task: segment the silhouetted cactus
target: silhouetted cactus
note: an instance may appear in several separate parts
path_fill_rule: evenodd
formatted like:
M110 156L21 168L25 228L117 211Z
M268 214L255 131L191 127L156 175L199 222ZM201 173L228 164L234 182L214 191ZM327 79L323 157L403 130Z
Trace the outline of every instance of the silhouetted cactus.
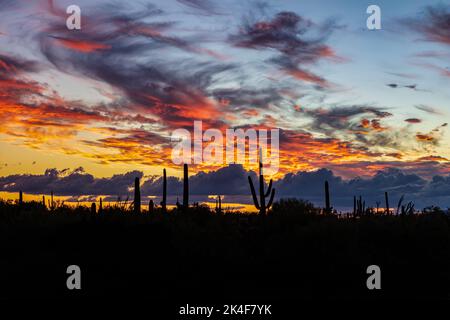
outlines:
M140 186L139 179L137 176L135 179L134 198L134 203L133 201L134 206L133 206L135 215L136 214L139 214L141 211L141 201Z
M184 164L183 169L183 209L186 213L187 212L189 204L189 184L188 169L188 165L186 164Z
M103 209L102 203L102 199L100 196L99 204L99 208L98 212L99 214L102 213Z
M221 214L222 210L221 203L221 197L222 196L218 195L218 199L216 199L216 206L215 210L217 214Z
M332 212L332 207L330 205L329 185L328 181L325 181L325 213L327 214L331 214Z
M42 199L42 204L45 209L46 207L45 197L43 194Z
M21 190L19 192L19 205L21 206L23 203L23 194Z
M149 200L149 204L148 208L149 214L152 214L154 211L154 203L152 199Z
M53 211L55 208L55 204L53 194L54 196L53 191L51 191L51 198L49 202L49 206L51 211Z
M163 169L163 192L161 204L162 208L162 210L164 213L167 212L167 182L166 173L166 169Z
M248 176L248 179L252 195L253 201L255 206L259 211L260 215L265 216L266 212L271 206L273 202L275 191L274 187L272 190L272 183L273 183L272 179L270 180L267 191L264 193L264 177L262 173L262 166L263 166L261 158L262 158L261 150L260 148L259 167L259 202L258 200L254 186L252 180L250 176ZM266 206L266 198L270 196L269 201Z
M94 201L91 205L91 214L96 214L96 205Z
M404 195L402 195L399 200L397 208L396 214L397 216L400 212L400 210L404 197Z
M353 199L353 215L354 217L357 213L357 203L356 196L354 196Z
M385 192L385 198L386 214L388 214L389 216L390 212L389 203L388 192Z
M359 195L359 199L357 201L356 206L357 204L356 215L360 216L366 214L365 200L364 202L361 195L360 197Z
M414 203L410 201L405 208L405 206L402 206L401 210L401 214L404 215L409 215L414 214Z

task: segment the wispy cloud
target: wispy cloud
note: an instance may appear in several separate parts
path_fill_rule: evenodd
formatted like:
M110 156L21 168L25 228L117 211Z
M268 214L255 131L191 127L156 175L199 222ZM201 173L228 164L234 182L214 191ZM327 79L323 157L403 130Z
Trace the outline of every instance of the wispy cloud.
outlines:
M427 6L417 17L404 19L402 22L423 36L422 40L440 43L446 45L450 45L450 31L449 27L450 19L450 7L447 5L442 4L434 6Z
M327 81L322 77L317 75L312 72L299 67L299 65L311 65L322 59L327 59L337 61L343 61L325 41L335 28L339 27L334 20L329 20L321 25L316 24L309 20L293 12L284 11L278 13L271 19L263 19L252 16L246 18L240 28L238 33L229 37L230 42L236 47L260 50L272 49L278 51L279 55L269 60L282 70L297 79L313 83L322 87L328 86Z
M415 105L415 108L429 114L436 115L443 115L443 113L439 110L437 108L421 104L422 105Z

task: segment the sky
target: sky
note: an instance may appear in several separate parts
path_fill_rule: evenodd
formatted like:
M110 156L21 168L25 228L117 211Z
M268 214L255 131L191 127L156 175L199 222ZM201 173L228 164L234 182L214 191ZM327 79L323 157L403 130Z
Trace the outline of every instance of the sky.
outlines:
M336 184L362 180L371 182L382 177L400 183L389 187L421 186L414 191L430 198L436 182L443 191L450 180L450 137L448 129L450 89L450 1L287 1L226 1L204 0L142 1L20 1L0 0L0 176L4 191L15 191L21 181L42 177L62 179L72 175L100 181L139 173L148 184L155 181L165 167L171 176L181 177L181 169L171 161L171 132L181 128L192 130L194 120L202 120L204 128L216 128L224 132L228 128L280 128L280 170L274 178L279 181L281 194L296 194L295 184L290 188L280 186L289 179L309 177L339 179ZM250 165L228 167L205 163L191 167L191 175L214 175L227 169L244 176L256 169ZM367 6L377 4L381 10L381 30L367 30ZM66 7L74 4L81 8L81 30L68 30ZM81 190L66 188L67 193L78 194ZM347 195L356 192L353 184Z

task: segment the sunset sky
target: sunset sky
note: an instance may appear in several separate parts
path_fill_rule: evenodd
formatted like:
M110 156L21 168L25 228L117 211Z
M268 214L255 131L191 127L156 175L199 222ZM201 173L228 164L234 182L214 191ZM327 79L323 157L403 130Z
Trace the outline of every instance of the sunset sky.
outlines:
M20 174L43 174L46 169L82 168L94 177L107 177L136 170L147 176L160 174L163 167L169 168L169 175L180 176L179 167L171 162L171 132L181 127L192 131L193 120L202 120L205 128L280 128L280 178L286 174L325 168L345 179L364 177L368 179L380 171L387 172L393 168L428 179L438 176L446 179L450 171L450 134L447 126L450 104L450 1L322 1L282 0L269 2L196 0L160 1L94 1L16 1L0 0L0 176ZM82 30L67 30L66 25L66 6L75 4L81 7ZM381 7L382 30L368 31L366 25L368 4L376 4ZM192 168L191 173L220 169L207 165Z

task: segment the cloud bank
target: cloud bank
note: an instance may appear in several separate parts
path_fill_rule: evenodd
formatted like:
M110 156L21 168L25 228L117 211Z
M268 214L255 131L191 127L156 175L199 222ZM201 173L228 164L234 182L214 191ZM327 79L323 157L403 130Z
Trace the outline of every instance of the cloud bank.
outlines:
M391 199L391 206L395 206L397 200L404 194L407 201L413 200L417 206L438 205L445 207L450 203L450 174L444 175L434 175L430 179L426 179L416 174L393 168L378 171L374 176L367 178L361 178L345 179L334 174L332 170L322 169L308 172L302 171L287 174L279 180L274 181L274 186L277 190L276 198L296 197L312 201L315 205L323 206L324 188L324 180L329 181L332 203L339 208L352 207L353 196L362 196L370 206L375 206L377 201L383 204L385 191L389 192ZM159 198L162 192L162 179L158 176L144 177L142 172L136 171L115 175L109 178L95 178L80 168L71 171L67 169L63 170L47 169L43 175L12 175L0 178L0 191L17 192L21 190L26 193L39 194L53 192L58 195L75 196L98 195L108 195L114 198L118 196L124 197L133 195L133 185L135 177L142 178L141 192L142 196L155 196ZM251 203L247 179L250 175L255 182L256 174L252 171L247 171L240 165L230 165L215 171L207 172L199 172L189 177L191 196L222 195L236 199L244 203ZM176 177L168 176L168 195L174 199L178 196L182 197L182 180Z

